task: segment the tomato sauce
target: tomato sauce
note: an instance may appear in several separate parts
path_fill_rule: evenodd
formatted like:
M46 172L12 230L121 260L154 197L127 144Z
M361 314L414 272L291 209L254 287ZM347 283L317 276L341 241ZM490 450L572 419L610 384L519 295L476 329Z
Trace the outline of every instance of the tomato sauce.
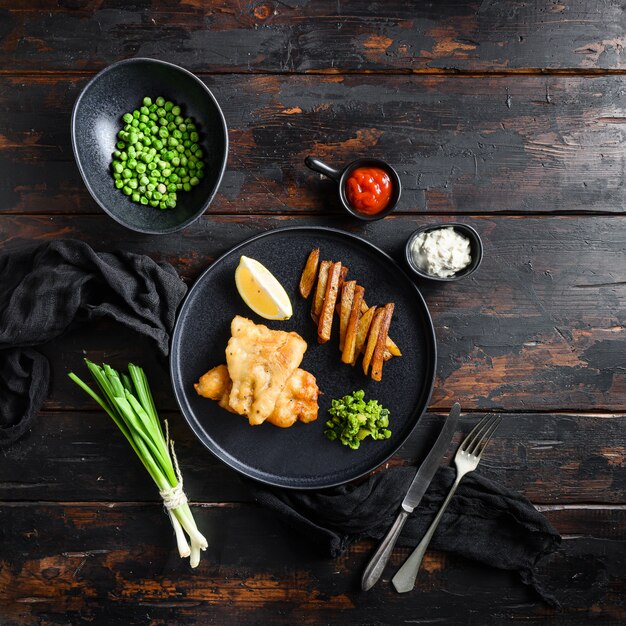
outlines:
M346 180L346 196L351 206L358 212L368 215L374 215L384 210L388 206L391 199L393 189L391 180L387 172L379 168L371 167L363 167L355 169Z

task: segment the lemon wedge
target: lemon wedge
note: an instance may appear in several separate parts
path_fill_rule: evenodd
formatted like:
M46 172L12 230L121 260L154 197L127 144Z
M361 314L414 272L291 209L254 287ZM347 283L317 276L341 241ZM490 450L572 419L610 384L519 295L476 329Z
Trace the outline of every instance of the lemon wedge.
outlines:
M248 307L261 317L271 320L286 320L292 317L293 312L290 300L284 288L268 269L256 260L245 256L241 256L239 264L235 272L236 289Z

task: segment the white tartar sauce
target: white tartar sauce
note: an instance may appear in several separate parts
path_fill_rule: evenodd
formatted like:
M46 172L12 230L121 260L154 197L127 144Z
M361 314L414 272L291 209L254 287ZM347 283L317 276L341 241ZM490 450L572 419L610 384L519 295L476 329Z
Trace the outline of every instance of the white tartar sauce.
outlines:
M416 265L423 271L433 276L446 278L452 276L468 266L471 262L471 249L469 239L458 232L452 227L443 227L420 234L415 238L410 248L412 258Z

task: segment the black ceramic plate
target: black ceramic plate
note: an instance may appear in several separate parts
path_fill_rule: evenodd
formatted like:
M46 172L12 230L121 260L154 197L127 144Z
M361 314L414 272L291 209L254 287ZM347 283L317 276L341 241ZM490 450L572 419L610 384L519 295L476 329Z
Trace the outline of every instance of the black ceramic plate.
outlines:
M173 336L170 365L174 390L183 414L202 443L220 459L242 474L271 485L302 489L330 487L362 476L387 460L409 436L429 401L435 372L436 354L434 328L428 311L420 292L399 266L386 254L363 239L329 228L297 227L270 231L242 243L213 263L198 279L182 305ZM251 427L246 418L224 411L214 401L197 396L193 384L210 368L225 362L225 350L230 334L230 322L237 313L274 329L297 331L309 343L301 367L315 374L321 392L318 419L310 424L297 423L290 428L281 429L269 424ZM382 382L376 382L364 376L359 361L354 368L341 363L335 331L329 344L319 345L316 340L316 329L310 317L310 302L302 299L298 291L299 279L309 251L320 246L320 258L340 261L349 267L349 276L365 288L365 298L368 304L396 303L389 333L402 350L403 357L390 359L384 366ZM366 399L375 398L391 411L391 439L378 441L364 440L357 451L327 440L323 433L331 400L358 389L364 389ZM294 310L293 318L286 321L267 321L256 316L244 303L235 288L234 273L242 254L257 259L275 275L290 295Z

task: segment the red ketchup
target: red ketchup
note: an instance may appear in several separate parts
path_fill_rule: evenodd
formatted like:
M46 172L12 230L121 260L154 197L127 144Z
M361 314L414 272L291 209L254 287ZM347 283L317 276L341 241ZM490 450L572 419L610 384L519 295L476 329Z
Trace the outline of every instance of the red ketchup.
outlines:
M367 215L373 215L382 211L388 206L391 199L392 191L392 184L389 175L383 169L372 167L362 167L356 169L351 173L346 182L346 196L351 206L358 212Z

